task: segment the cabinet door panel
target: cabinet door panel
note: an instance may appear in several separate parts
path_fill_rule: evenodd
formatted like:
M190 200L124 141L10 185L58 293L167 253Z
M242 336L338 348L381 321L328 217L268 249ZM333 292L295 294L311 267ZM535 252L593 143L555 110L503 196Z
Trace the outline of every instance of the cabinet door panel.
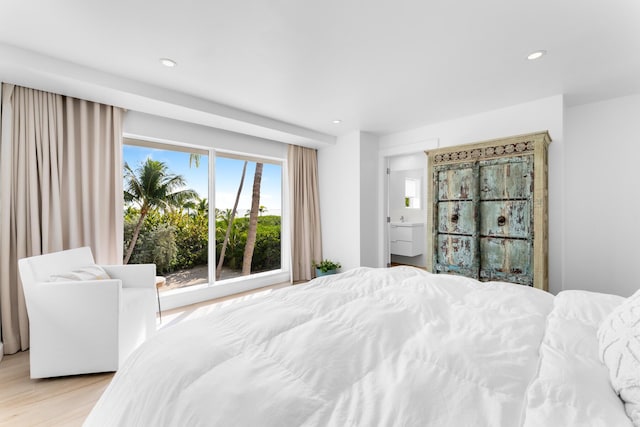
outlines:
M438 203L438 232L442 233L473 234L476 232L476 221L473 202L469 201L458 201L454 202L442 202Z
M475 198L476 190L476 183L474 177L474 169L471 167L466 167L462 168L455 168L437 171L438 189L437 200L469 200Z
M413 241L412 228L408 227L401 226L391 225L391 232L390 237L393 242L398 240L405 241Z
M521 200L517 201L485 201L480 203L480 235L485 236L511 237L518 238L525 238L529 237L531 228L531 208L528 200Z
M415 256L413 245L411 241L405 241L400 240L396 241L390 241L391 250L391 254L397 255L408 256Z
M481 200L522 199L530 197L533 190L533 175L531 158L527 157L499 161L487 162L480 165L480 196Z
M475 261L477 250L477 241L474 237L466 236L446 235L440 234L438 237L438 247L436 263L436 270L439 272L460 274L471 277L478 278L478 267Z
M487 280L501 280L531 285L532 283L532 273L531 243L526 240L503 239L499 238L484 237L480 239L480 278Z

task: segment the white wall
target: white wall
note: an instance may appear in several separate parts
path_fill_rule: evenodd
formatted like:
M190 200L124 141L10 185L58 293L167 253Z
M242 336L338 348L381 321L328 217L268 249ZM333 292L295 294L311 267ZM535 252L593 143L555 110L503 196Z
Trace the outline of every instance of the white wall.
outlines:
M591 104L567 108L565 126L566 149L564 166L566 186L565 257L565 289L582 289L628 296L640 288L640 271L636 266L640 261L640 167L638 163L640 156L640 94Z
M427 162L427 158L423 152L416 152L416 153L401 155L393 156L389 158L389 168L393 171L405 170L422 169L426 167Z
M358 131L339 137L336 146L324 147L318 150L318 158L323 256L341 263L342 271L359 266L378 267L378 234L377 225L381 222L378 207L380 197L377 180L378 174L378 138L374 135Z
M378 267L378 225L385 219L379 215L378 206L378 201L380 196L380 192L378 188L378 137L373 135L362 132L360 138L360 246L360 265L371 267Z
M429 125L380 137L380 149L386 149L396 146L428 140L439 140L439 146L442 147L474 142L514 135L545 130L549 130L554 141L560 136L562 128L562 120L561 113L563 102L562 94L539 100L442 122Z
M564 179L564 132L563 128L564 104L562 95L559 95L531 102L429 125L380 137L380 151L392 152L396 149L403 147L435 144L440 147L457 145L527 133L548 130L553 141L549 150L549 253L549 290L555 294L563 288L563 257Z
M354 131L337 139L336 145L318 149L318 169L322 235L323 257L340 262L342 266L342 271L360 266L360 131Z

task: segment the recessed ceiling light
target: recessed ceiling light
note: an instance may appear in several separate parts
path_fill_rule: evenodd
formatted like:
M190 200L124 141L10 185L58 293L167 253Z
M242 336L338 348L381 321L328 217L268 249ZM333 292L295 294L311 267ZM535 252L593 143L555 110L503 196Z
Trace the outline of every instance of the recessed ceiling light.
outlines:
M174 60L167 58L160 58L160 63L166 67L172 68L170 67L175 67L177 64Z
M535 51L529 54L527 57L528 60L535 60L540 58L546 54L547 52L544 50L537 50L539 51Z
M342 123L342 120L336 119L331 122L334 124L338 124Z

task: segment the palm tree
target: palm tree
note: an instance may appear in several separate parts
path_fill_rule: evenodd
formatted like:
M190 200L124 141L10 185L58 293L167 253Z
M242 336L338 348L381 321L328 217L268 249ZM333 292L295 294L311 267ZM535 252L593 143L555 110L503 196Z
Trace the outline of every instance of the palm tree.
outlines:
M197 200L199 201L198 202L196 206L196 211L198 215L204 215L208 214L209 208L208 198L202 198Z
M260 205L258 209L259 215L260 216L261 216L268 211L267 207L263 205ZM251 213L251 209L247 209L245 213L244 217L249 217Z
M249 218L249 226L247 234L247 237L243 259L242 275L249 275L251 272L251 264L257 236L257 226L259 210L261 180L263 168L263 163L256 163L254 178L251 209Z
M182 203L181 208L186 209L189 216L193 216L206 215L208 212L208 202L207 198L200 198L199 196L194 199L190 198L191 199L186 200Z
M185 209L188 216L192 216L192 211L196 209L197 205L197 204L196 200L189 198L189 199L182 201L179 206L178 206L180 210L180 215L184 212L181 210Z
M192 165L193 163L197 169L198 167L199 169L201 156L202 155L194 153L190 153L189 162L189 166L191 169Z
M145 218L150 211L158 209L167 209L173 206L178 206L186 200L196 198L198 194L193 190L184 188L186 183L183 176L171 173L164 162L153 160L149 158L134 171L126 162L124 166L124 171L126 186L124 193L125 202L138 204L140 209L140 215L134 230L132 238L123 261L127 265L133 251Z
M219 280L221 276L226 250L233 225L234 219L236 214L237 208L242 190L245 176L246 173L247 161L244 161L244 163L240 182L235 201L233 209L230 213L229 218L227 223L227 227L225 235L220 253L220 256L216 270L216 280Z

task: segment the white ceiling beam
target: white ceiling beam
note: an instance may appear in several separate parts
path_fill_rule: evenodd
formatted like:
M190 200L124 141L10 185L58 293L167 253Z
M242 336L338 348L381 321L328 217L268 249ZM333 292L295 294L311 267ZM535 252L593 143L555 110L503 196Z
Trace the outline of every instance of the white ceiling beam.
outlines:
M0 81L116 106L146 113L199 124L234 132L296 145L318 148L336 143L336 137L326 134L187 94L106 73L98 70L0 43Z

